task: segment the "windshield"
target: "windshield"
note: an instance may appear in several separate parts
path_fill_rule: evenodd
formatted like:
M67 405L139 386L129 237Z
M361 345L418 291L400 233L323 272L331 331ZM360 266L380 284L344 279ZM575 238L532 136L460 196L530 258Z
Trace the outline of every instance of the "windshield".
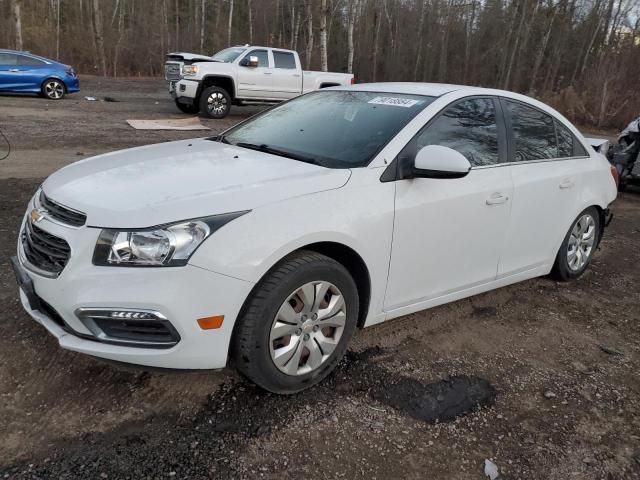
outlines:
M276 107L230 130L218 140L243 147L260 150L331 168L345 168L366 166L381 149L417 114L433 101L434 97L406 94L334 90L310 93Z
M239 47L231 47L218 52L212 58L216 61L226 63L231 63L247 49Z

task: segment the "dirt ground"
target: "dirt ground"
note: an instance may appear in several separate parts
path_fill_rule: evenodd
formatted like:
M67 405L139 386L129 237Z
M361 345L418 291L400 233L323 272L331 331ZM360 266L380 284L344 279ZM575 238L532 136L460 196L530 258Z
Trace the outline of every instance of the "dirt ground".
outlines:
M131 146L210 134L206 132L137 132L123 122L129 118L182 118L168 98L161 80L112 80L83 78L82 92L58 103L30 97L0 97L0 127L12 143L12 157L0 163L0 456L0 478L106 479L213 478L483 479L484 459L492 459L505 479L638 479L640 470L640 191L624 193L613 206L615 217L588 272L577 282L563 284L540 278L402 318L357 333L338 371L316 388L295 396L281 397L262 392L230 370L193 373L145 372L61 350L54 338L22 311L9 264L26 202L45 176L63 165L89 155ZM448 420L434 421L432 415L456 388L480 388L477 400L487 406ZM253 111L238 109L225 121L203 121L214 133L231 125ZM86 102L84 95L111 96L120 102Z

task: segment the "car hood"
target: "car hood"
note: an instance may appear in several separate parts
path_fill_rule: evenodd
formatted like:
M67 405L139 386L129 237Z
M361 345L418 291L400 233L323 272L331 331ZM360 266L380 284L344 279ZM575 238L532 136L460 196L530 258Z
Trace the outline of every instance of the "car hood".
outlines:
M347 169L330 169L290 159L204 139L197 139L146 146L114 152L86 159L67 166L53 174L45 181L42 188L50 199L70 208L84 212L87 216L87 225L108 228L142 228L181 220L252 209L289 198L342 187L349 179L351 172Z

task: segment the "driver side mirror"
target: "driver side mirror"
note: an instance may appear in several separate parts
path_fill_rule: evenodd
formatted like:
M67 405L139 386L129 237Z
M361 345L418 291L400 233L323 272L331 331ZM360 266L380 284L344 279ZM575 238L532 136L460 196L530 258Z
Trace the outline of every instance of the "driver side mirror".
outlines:
M254 68L259 66L259 60L257 56L250 56L244 58L241 63L241 66L250 67Z
M416 178L432 178L451 179L464 177L470 172L471 165L467 158L459 152L448 147L437 145L428 145L419 150L415 158L411 177Z

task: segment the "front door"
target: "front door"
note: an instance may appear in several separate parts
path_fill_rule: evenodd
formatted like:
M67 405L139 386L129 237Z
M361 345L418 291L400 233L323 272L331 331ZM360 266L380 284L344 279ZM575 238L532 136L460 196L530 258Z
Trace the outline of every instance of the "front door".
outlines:
M426 126L405 148L417 151L425 145L440 145L452 148L465 155L473 167L468 176L458 179L428 179L420 178L398 181L396 187L395 214L392 251L385 306L386 311L435 299L495 280L499 261L509 223L513 187L509 167L505 165L506 149L503 123L494 98L470 98L458 102L448 107Z
M0 53L0 91L14 91L22 88L23 86L19 71L17 64L17 55L12 53Z
M237 97L254 99L273 98L273 93L271 92L273 85L273 69L270 64L268 50L264 49L255 49L246 53L239 62L238 67L238 80ZM258 57L258 66L255 67L243 65L243 60L247 60L252 56Z

